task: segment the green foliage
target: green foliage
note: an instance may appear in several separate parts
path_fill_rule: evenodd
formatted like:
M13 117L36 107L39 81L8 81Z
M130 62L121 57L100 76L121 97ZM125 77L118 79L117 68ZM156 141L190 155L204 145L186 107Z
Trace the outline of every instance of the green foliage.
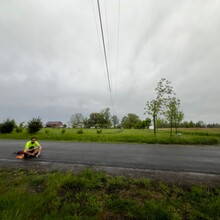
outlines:
M13 120L8 119L7 120L0 124L0 133L11 133L14 129L16 126L16 124L14 120L12 119Z
M15 128L16 133L21 133L23 131L24 127L24 122L21 122L18 127L17 125Z
M154 130L154 134L156 134L157 128L157 119L159 114L161 110L161 104L162 106L161 100L150 100L152 101L147 101L145 109L145 114L147 114L151 116L152 118Z
M151 120L152 119L148 118L145 120L137 122L134 128L137 129L144 129L147 128L148 130L151 124Z
M114 128L117 128L115 127L119 124L119 120L117 116L118 115L113 115L111 118L113 123Z
M112 177L102 172L95 172L90 169L86 169L81 172L76 173L70 172L50 172L42 171L38 172L30 169L28 170L0 170L0 219L83 219L176 219L219 219L220 215L220 187L196 186L185 186L167 185L166 183L144 178L138 178L134 179L121 176Z
M28 122L27 129L28 133L36 133L42 129L43 128L43 124L40 118L38 117L39 118L34 118Z
M97 129L96 133L97 131L97 134L101 134L102 133L102 129Z
M61 134L61 130L57 128L44 128L37 133L38 139L45 140L69 141L90 142L113 143L138 143L161 144L181 144L186 145L191 144L196 145L200 144L205 145L215 145L220 143L220 131L210 129L203 132L197 131L181 130L181 134L175 134L170 136L168 130L159 130L156 137L152 130L146 129L102 129L101 135L97 135L97 129L83 129L83 134L76 135L78 129L65 129L65 133ZM19 133L13 132L10 134L0 134L0 139L29 139L30 137L29 133L23 132Z
M61 130L61 134L63 134L67 131L64 129L63 129Z
M171 86L169 81L164 78L160 78L162 79L158 82L156 89L155 87L156 94L156 98L150 101L147 101L145 109L145 114L152 116L154 130L154 134L156 134L158 129L158 124L157 124L159 116L161 115L165 116L168 121L170 122L171 132L172 134L172 130L174 123L176 127L176 129L178 124L182 121L183 117L183 113L179 111L178 110L180 101L176 99L175 95L176 95L173 90L173 87Z
M102 128L107 128L111 127L112 123L111 122L112 118L111 117L110 110L111 109L107 108L102 110L101 111L100 113L96 112L91 113L89 118L88 120L84 120L84 126L87 127L97 127L97 125Z
M73 128L79 128L83 127L84 118L82 114L80 113L75 113L75 114L71 116L70 122L70 126Z
M77 134L83 134L84 132L82 128L78 130L77 129Z
M20 127L16 127L15 129L16 133L20 133L24 130Z
M97 124L100 125L102 124L103 119L101 114L96 112L94 112L90 114L90 117L88 121L89 127L95 127Z
M167 98L166 108L167 108L165 112L164 113L165 118L166 118L170 125L170 133L172 134L174 126L176 129L176 134L177 132L177 128L179 124L180 124L184 117L184 113L179 110L180 104L180 100L175 97L173 97L168 99Z
M112 118L111 117L110 108L106 108L102 110L101 109L100 115L101 113L102 121L102 127L108 128L111 127L112 123L111 122Z
M137 115L132 113L128 113L126 117L125 115L122 119L121 124L123 128L128 129L137 127L138 124L142 122L141 121Z

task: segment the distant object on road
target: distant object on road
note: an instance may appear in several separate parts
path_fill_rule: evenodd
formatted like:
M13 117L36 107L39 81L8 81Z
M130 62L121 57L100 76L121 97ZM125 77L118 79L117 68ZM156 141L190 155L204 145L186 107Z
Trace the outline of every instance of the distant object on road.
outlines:
M55 128L62 128L63 127L63 123L60 121L49 121L46 123L46 127Z

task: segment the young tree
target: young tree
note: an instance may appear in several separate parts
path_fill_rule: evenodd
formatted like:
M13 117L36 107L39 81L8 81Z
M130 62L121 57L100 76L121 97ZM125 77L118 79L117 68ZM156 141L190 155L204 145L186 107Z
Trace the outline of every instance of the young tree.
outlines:
M178 127L181 123L184 118L184 113L182 111L178 111L176 115L176 118L174 120L176 131L177 134L177 129Z
M169 81L164 78L161 78L161 79L158 83L156 88L155 89L157 95L155 100L147 101L145 109L145 114L147 114L151 115L153 120L154 134L156 134L157 130L157 121L159 114L161 114L163 113L166 106L167 100L169 100L171 96L176 94L173 92L173 87L171 86Z
M150 100L152 101L147 101L147 102L145 110L147 111L144 113L152 116L154 130L154 134L156 134L157 130L157 120L158 114L159 114L161 110L161 106L162 104L160 100Z
M151 125L151 119L150 118L146 118L143 122L144 124L144 128L150 129L149 128Z
M169 102L168 104L167 102L167 109L165 113L165 116L170 125L170 132L172 135L172 131L174 123L174 118L175 118L180 104L179 100L174 97L170 99Z
M72 115L70 119L70 126L73 128L81 128L83 127L84 117L81 113L76 113Z
M111 117L110 108L106 108L102 110L101 109L100 113L102 120L101 125L102 123L102 127L111 127L112 123L111 122Z
M119 120L117 116L115 115L114 114L111 118L113 123L114 128L116 128L116 124L117 126L119 124Z
M39 118L34 118L28 122L27 127L28 134L29 133L36 133L41 129L43 128L43 124L40 118L38 117Z
M173 97L166 100L168 101L167 105L167 109L164 115L165 115L166 118L170 125L170 132L172 135L172 130L175 126L176 130L176 134L177 132L177 128L178 126L181 122L183 120L184 114L179 110L180 106L180 100L175 97Z

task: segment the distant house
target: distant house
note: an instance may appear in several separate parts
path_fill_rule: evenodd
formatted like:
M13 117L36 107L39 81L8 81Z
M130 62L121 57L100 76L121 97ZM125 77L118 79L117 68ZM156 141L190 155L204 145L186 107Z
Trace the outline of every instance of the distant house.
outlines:
M46 123L46 127L47 127L50 128L48 127L53 128L61 128L63 125L63 123L59 121L49 121Z

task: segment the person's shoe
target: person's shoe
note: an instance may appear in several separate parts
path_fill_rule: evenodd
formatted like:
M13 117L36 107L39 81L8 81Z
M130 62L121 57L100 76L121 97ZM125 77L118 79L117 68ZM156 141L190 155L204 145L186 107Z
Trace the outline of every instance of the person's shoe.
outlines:
M24 155L20 155L16 156L16 159L23 159L24 157Z

